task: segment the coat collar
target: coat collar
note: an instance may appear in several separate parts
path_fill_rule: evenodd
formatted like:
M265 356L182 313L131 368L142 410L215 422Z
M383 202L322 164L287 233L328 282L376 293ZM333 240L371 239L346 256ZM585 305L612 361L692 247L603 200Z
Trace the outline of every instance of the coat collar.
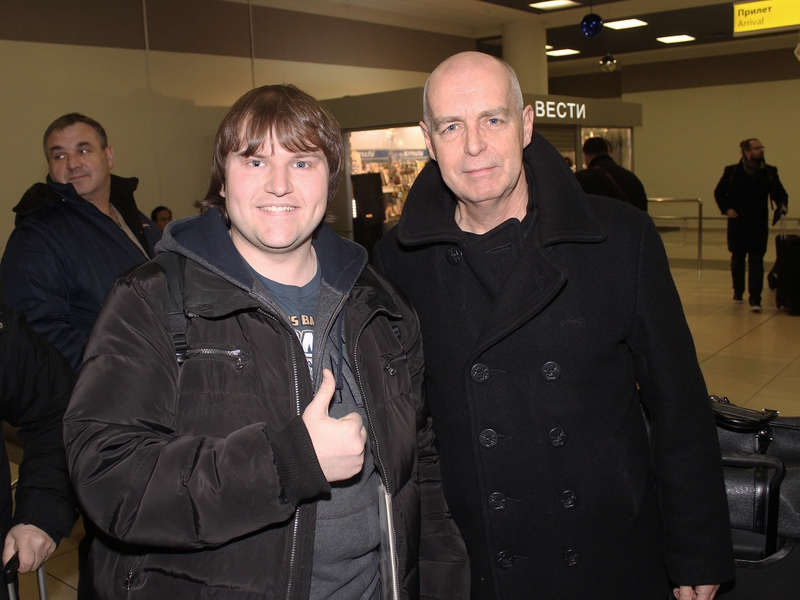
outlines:
M534 134L532 141L523 153L523 159L530 169L533 201L537 209L536 222L539 244L544 247L567 242L582 243L598 243L604 240L607 234L578 183L573 173L569 170L560 154L540 134ZM435 161L431 161L418 176L409 194L398 228L398 239L402 245L415 246L436 243L463 243L467 238L455 223L454 214L456 200L442 179L438 166Z

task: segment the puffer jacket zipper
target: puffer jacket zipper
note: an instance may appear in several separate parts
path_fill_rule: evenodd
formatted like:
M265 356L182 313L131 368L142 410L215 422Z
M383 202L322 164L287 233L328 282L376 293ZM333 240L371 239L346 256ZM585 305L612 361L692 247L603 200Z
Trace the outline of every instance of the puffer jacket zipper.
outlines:
M374 309L362 323L356 335L352 353L352 362L365 410L373 444L373 452L380 469L382 479L388 494L393 497L394 491L389 483L388 473L380 453L380 447L375 430L367 396L364 389L362 376L357 358L358 345L361 335L371 321L381 312L391 314L385 308ZM399 561L399 551L397 545L397 536L396 529L393 522L392 529L392 540L396 560ZM396 579L393 583L398 597L400 597L399 579ZM385 368L392 375L396 374L396 370L388 368L392 361ZM405 359L403 362L407 361L407 355L403 355L394 360ZM399 575L399 564L395 564L396 571Z
M127 571L124 586L124 591L130 591L131 585L133 581L138 575L141 570L141 566L144 558L144 554L138 554L134 559Z
M258 308L257 311L264 316L273 320L290 336L290 342L289 346L290 350L295 394L295 415L300 417L301 413L299 381L299 373L295 343L296 336L293 331L289 331L280 319L262 308ZM293 587L294 569L297 551L299 522L301 507L297 506L295 510L295 514L293 520L293 529L290 556L289 571L287 581L286 596L287 600L291 597ZM268 305L267 299L260 295L256 295L259 300L266 305Z
M234 365L237 370L243 369L244 363L244 357L241 349L226 349L202 347L200 348L191 348L186 351L186 358L191 358L199 355L216 356L224 358L230 358L234 360Z

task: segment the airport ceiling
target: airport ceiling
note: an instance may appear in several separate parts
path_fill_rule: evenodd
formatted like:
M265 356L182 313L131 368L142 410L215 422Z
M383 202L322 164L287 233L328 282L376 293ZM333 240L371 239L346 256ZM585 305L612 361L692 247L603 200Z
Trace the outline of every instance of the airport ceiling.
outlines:
M480 49L494 46L499 54L502 43L502 25L506 22L529 18L543 21L547 30L547 43L557 48L572 48L581 52L573 56L549 59L551 67L561 70L580 67L579 62L596 69L597 58L609 53L626 58L626 62L655 62L677 58L739 53L778 48L793 48L799 41L797 31L779 34L764 34L733 39L733 0L576 0L580 6L554 11L543 11L530 8L527 4L537 0L227 0L371 22L388 24L474 38L478 40ZM599 14L605 22L635 17L647 22L648 26L616 31L604 26L601 34L594 38L587 38L580 31L580 21L589 12ZM667 45L657 41L657 37L685 34L696 38L689 43Z
M679 35L688 35L696 39L682 45L699 45L733 41L733 2L727 1L722 3L696 2L691 6L687 3L650 1L647 5L621 0L577 0L582 6L560 11L572 15L574 23L547 27L547 42L555 48L570 48L580 51L580 57L602 56L607 53L621 54L663 49L670 46L656 40L660 37ZM600 15L605 22L634 17L646 22L646 26L616 31L605 26L596 38L587 37L581 32L579 24L582 18L591 12ZM482 0L489 3L504 6L526 12L556 16L557 12L536 10L528 6L529 0ZM567 60L568 57L556 58L551 57L550 61Z

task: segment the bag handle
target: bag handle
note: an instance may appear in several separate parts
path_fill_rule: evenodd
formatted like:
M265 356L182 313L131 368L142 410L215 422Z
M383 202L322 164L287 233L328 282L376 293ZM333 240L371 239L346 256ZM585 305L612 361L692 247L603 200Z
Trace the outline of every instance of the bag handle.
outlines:
M729 431L745 433L757 433L769 425L779 414L777 410L765 409L758 411L741 407L731 404L727 397L712 395L708 398L718 426Z

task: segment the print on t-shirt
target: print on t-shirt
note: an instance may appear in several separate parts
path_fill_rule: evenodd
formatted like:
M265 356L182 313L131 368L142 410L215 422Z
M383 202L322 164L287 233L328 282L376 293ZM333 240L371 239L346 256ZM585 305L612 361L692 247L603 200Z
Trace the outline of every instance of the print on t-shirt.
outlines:
M313 378L313 362L314 320L313 316L303 314L299 315L289 315L289 321L294 328L305 354L310 374Z

